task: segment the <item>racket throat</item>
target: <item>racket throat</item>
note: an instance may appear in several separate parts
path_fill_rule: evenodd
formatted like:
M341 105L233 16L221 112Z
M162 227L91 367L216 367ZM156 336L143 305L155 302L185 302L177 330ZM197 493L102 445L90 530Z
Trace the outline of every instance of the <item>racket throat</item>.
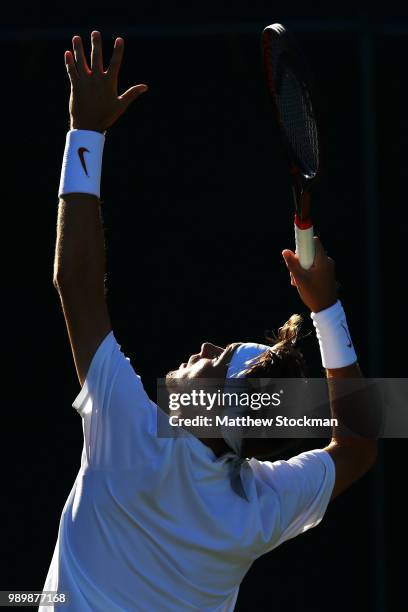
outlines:
M306 218L304 218L300 217L297 213L295 213L294 222L296 227L302 230L306 230L311 228L313 227L313 223L310 217Z
M295 202L296 208L294 222L296 249L300 264L306 270L310 268L313 264L315 253L315 247L313 238L314 234L314 229L310 214L310 193L306 190L301 193L300 198Z
M295 207L295 225L301 229L309 229L313 224L311 219L310 204L310 194L308 190L303 190L303 186L300 181L293 184L293 192Z

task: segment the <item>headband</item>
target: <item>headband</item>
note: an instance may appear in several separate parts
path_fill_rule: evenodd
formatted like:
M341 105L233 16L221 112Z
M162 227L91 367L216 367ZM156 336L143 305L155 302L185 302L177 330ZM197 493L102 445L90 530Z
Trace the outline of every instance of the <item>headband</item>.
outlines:
M235 350L229 365L226 377L227 379L232 378L242 378L246 369L250 366L252 361L271 348L270 346L254 343L245 343L238 346Z
M247 461L240 457L242 442L242 436L240 428L236 427L223 427L221 428L223 438L232 451L228 459L230 462L230 475L231 485L234 491L243 498L248 500L244 485L249 466ZM245 371L253 362L257 358L266 351L270 350L270 346L254 343L245 343L238 346L234 352L228 368L224 392L230 392L234 390L233 383L228 384L228 379L236 379L245 377ZM230 405L225 413L230 417L238 417L244 408L237 405Z

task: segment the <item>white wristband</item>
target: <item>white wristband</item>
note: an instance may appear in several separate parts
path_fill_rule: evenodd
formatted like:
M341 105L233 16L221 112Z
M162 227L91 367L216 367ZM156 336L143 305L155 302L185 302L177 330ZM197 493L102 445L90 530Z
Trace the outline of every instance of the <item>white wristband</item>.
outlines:
M102 157L105 138L104 134L94 131L73 129L69 131L67 134L59 188L58 193L59 197L72 193L85 193L94 195L100 199L100 185L102 165Z
M323 367L327 369L333 369L345 367L356 362L357 358L350 335L346 319L345 313L340 301L338 300L334 305L324 310L317 313L311 313L311 317L315 328L320 347Z

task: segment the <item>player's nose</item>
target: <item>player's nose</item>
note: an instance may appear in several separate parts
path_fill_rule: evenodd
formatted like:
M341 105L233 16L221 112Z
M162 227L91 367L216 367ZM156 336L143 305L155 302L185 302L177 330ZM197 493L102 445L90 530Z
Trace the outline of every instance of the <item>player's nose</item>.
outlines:
M206 342L201 345L200 357L201 356L202 358L213 359L219 356L223 353L224 349L213 344L208 342Z

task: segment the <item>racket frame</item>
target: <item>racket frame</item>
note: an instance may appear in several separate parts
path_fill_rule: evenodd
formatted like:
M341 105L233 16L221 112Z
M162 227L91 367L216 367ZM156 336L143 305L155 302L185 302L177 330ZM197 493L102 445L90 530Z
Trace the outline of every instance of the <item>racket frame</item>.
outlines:
M304 169L293 148L288 138L275 97L277 92L275 84L279 79L279 74L275 77L269 57L269 52L272 36L278 37L283 50L285 65L290 68L294 76L310 98L310 71L294 39L281 24L271 24L262 31L262 49L263 61L272 107L279 129L281 140L285 150L292 182L292 188L295 212L294 221L296 249L302 267L307 270L312 266L315 252L313 237L314 234L310 208L310 189L318 173L318 168L313 172L309 172ZM317 125L313 107L311 106L315 123Z

